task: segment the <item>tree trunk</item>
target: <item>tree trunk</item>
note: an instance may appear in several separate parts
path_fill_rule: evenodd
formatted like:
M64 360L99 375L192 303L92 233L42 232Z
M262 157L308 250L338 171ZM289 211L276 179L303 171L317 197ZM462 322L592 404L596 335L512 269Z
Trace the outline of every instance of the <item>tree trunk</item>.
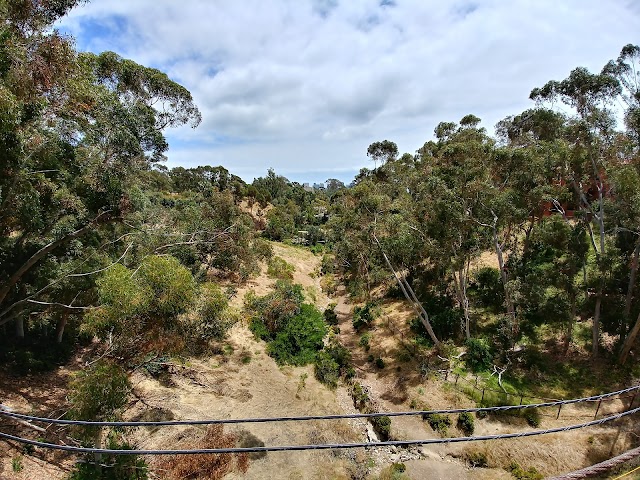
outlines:
M381 250L388 267L392 272L405 297L412 305L418 314L420 320L436 347L440 347L441 343L435 334L429 320L429 317L422 305L418 300L413 290L408 283L399 276L393 267L376 236L373 233L373 238Z
M623 318L623 323L621 327L621 337L625 336L630 323L631 308L633 297L633 292L635 287L635 283L637 275L638 266L640 249L640 236L636 242L636 244L633 253L630 271L629 280L625 302L625 306Z
M625 340L619 358L619 363L624 364L627 360L631 349L635 343L637 337L640 332L640 313L637 318L634 326Z
M57 343L62 343L63 336L65 328L67 324L69 313L67 312L63 312L58 322L57 327Z
M24 317L21 315L16 318L15 322L16 328L16 337L21 338L19 339L24 339L25 335L24 330Z
M464 319L463 329L467 340L471 338L470 331L470 321L469 302L467 292L467 278L468 276L464 266L456 273L454 271L454 282L459 304L463 311Z
M507 308L507 312L511 319L512 324L511 327L513 339L516 338L519 330L516 317L515 310L508 288L508 278L504 262L502 246L500 244L498 237L496 225L497 219L493 226L493 237L495 250L498 260L500 273L505 295L505 303Z
M564 355L567 355L572 341L573 327L575 322L577 305L576 304L576 294L573 290L570 295L571 295L571 311L570 316L567 327L567 331L565 337L564 345L563 347Z

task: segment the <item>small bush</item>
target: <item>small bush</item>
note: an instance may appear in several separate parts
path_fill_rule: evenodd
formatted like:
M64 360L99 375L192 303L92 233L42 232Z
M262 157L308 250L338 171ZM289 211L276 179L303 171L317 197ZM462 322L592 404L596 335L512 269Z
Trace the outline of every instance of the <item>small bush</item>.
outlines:
M487 370L491 364L493 359L493 353L491 347L485 339L475 339L473 338L466 341L467 351L465 358L465 362L470 369L474 372L477 372Z
M95 461L93 457L88 457L83 461L76 464L69 477L69 480L146 480L148 477L148 466L145 460L135 455L107 455L103 454L99 464L94 463ZM131 450L133 447L127 443L120 440L117 436L112 433L109 437L107 448L112 449Z
M300 309L300 313L289 320L284 327L268 345L268 353L280 364L302 365L313 362L317 353L323 346L323 339L327 331L322 315L313 305L303 304Z
M19 455L17 456L12 457L12 471L15 473L20 473L23 469L23 456Z
M107 421L118 419L118 412L126 405L128 396L131 390L131 386L126 372L118 365L109 361L101 360L87 369L79 371L70 384L69 398L71 405L68 416L73 419L84 420ZM77 428L83 439L91 440L98 427L88 426L82 426Z
M337 386L340 373L340 367L336 361L332 357L329 353L323 351L317 355L315 361L314 372L316 379L330 388L335 389Z
M457 426L465 435L469 436L473 435L475 427L474 422L474 417L468 412L463 412L459 414L457 422Z
M433 430L437 432L442 436L446 436L448 432L448 428L450 427L452 423L451 419L448 415L444 414L423 414L423 420L427 422Z
M378 369L384 369L385 365L385 363L383 359L379 357L375 359L375 364Z
M378 315L376 304L373 302L367 302L364 306L360 307L354 307L353 312L353 325L354 329L358 331L363 328L367 328L371 326Z
M531 427L539 427L541 423L541 416L539 410L536 408L528 408L521 411L523 417Z
M486 468L488 465L488 460L486 454L483 452L475 451L467 454L466 459L470 466L480 468Z
M280 279L293 279L293 274L295 270L294 266L290 264L280 257L274 255L268 262L267 269L267 273L270 277Z
M406 470L406 465L403 463L394 463L381 471L378 480L402 480L409 479L409 477L403 474Z
M537 471L534 467L530 467L529 469L525 470L516 462L512 462L508 469L514 477L518 480L541 480L545 477Z
M338 319L337 315L335 311L335 308L337 304L333 303L331 303L324 311L323 315L324 315L325 322L329 325L338 325Z
M386 416L374 417L370 418L371 423L374 429L378 435L381 441L385 441L389 440L391 427L391 421L390 417Z
M352 385L351 394L355 407L360 411L365 410L369 402L369 396L365 389L362 386L362 385L356 382Z
M371 334L367 332L362 335L361 336L359 340L359 344L364 350L368 352L370 348L370 342Z

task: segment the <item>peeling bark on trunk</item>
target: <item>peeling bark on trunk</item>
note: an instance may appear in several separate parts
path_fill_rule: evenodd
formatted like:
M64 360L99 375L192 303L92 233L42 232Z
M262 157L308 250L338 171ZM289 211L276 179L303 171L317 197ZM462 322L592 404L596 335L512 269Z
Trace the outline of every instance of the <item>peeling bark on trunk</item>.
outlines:
M63 336L64 334L65 328L67 324L69 313L67 312L63 312L58 322L57 327L57 333L56 340L57 338L57 343L62 343Z
M463 328L467 340L471 338L470 331L470 322L469 301L467 293L468 271L468 267L462 267L458 272L454 272L454 282L459 303L464 315L464 321Z

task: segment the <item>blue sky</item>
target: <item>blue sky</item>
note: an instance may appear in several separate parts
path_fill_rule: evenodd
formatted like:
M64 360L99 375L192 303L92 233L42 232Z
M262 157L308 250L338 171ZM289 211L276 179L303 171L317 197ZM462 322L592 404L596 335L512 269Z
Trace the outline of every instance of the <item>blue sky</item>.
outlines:
M627 43L640 44L640 2L633 0L450 0L242 0L94 0L65 17L59 27L75 36L79 50L112 51L146 65L161 69L190 90L203 114L203 123L196 129L182 128L168 131L168 166L222 165L248 181L265 174L270 166L291 180L313 183L336 177L348 183L360 168L373 166L366 156L367 145L385 139L396 141L401 152L413 152L432 137L434 127L441 121L456 121L469 112L479 116L489 131L498 120L530 107L529 90L552 79L564 79L576 65L597 71Z

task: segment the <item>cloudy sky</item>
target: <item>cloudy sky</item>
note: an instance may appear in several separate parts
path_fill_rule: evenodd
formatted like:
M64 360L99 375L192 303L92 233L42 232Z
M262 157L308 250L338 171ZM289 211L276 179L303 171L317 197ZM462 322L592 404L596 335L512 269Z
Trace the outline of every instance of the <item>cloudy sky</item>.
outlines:
M110 50L148 66L159 68L191 91L203 114L203 122L195 131L187 128L169 131L168 166L222 165L248 181L265 174L269 166L292 180L318 182L334 177L349 182L361 167L373 167L365 155L368 144L385 139L397 142L401 152L413 152L430 138L439 121L456 121L469 112L479 116L489 131L498 120L530 107L529 91L551 79L564 79L575 66L584 66L596 72L627 43L640 44L640 0L167 0L95 0L73 11L59 26L76 37L78 49L96 52Z

